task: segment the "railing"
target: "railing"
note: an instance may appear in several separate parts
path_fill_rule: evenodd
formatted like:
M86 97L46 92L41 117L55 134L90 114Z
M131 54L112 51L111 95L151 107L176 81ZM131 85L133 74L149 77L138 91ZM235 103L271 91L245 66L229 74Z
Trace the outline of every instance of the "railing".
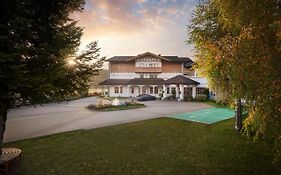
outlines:
M138 73L147 73L145 72L150 73L157 73L155 72L160 73L162 72L162 68L160 67L135 67L135 72Z

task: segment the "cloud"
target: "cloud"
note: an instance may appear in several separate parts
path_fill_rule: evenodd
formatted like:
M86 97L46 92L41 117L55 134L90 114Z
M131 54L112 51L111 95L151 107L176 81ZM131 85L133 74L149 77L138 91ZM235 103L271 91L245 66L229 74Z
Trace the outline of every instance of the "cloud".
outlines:
M115 45L116 41L124 43L125 46L134 43L139 48L130 46L133 50L143 50L148 51L154 47L169 47L169 42L172 48L177 48L174 43L179 43L178 46L182 52L186 47L184 43L186 33L185 31L188 17L196 4L196 0L86 0L85 10L83 12L75 13L71 15L72 18L79 21L77 24L84 27L84 34L82 40L83 43L89 42L95 40L100 40L100 43L103 44L102 48L106 49L106 52L110 52L117 49L111 49ZM175 41L181 37L183 41ZM164 50L163 48L159 49L153 49L155 50ZM165 42L166 46L162 46Z

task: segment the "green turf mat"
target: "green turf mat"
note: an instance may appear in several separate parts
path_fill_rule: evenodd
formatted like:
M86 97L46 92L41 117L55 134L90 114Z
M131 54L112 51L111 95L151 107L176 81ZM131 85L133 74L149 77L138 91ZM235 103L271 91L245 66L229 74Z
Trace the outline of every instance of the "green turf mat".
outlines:
M234 111L235 110L224 108L211 108L207 109L191 112L177 114L169 116L168 117L172 118L185 120L203 123L207 124L211 124L217 122L228 119L233 118L235 114Z

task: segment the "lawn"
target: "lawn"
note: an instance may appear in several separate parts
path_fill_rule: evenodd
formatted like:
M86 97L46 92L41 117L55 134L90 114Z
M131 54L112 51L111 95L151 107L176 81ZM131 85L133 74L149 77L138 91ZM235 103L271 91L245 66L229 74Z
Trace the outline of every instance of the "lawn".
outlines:
M220 174L227 175L251 174L260 175L278 174L274 169L270 162L269 154L261 143L253 143L233 130L234 119L232 119L211 125L196 123L174 119L165 118L150 120L84 131L82 130L26 140L5 144L6 147L11 146L20 148L23 152L22 163L22 174L31 175L35 174L38 175L44 174L49 175L57 174L61 175L110 174L118 174L122 175L131 174L145 175L154 174L180 175L205 174L216 175Z

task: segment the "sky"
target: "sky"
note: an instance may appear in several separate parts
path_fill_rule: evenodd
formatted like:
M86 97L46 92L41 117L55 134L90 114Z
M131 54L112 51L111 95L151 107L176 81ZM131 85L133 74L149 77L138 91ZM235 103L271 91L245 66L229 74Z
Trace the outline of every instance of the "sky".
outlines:
M84 48L88 44L92 41L98 41L99 46L101 49L101 55L107 57L127 55L131 56L147 52L151 52L156 54L167 55L187 56L193 59L193 54L194 50L192 45L187 45L185 41L187 40L187 27L198 0L86 0L85 9L81 12L77 12L71 15L73 19L78 21L78 25L84 27L84 33L82 37L80 49Z

